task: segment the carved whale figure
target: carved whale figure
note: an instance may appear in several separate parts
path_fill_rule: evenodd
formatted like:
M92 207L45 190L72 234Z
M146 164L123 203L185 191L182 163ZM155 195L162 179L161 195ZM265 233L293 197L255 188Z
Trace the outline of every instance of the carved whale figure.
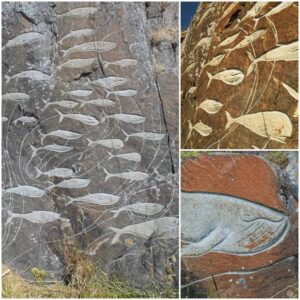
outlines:
M181 196L182 200L181 210L182 220L181 227L183 246L182 255L187 256L198 256L210 252L214 252L231 253L237 255L251 255L268 250L282 241L288 232L289 226L288 218L285 214L259 204L237 197L219 194L200 192L182 192Z

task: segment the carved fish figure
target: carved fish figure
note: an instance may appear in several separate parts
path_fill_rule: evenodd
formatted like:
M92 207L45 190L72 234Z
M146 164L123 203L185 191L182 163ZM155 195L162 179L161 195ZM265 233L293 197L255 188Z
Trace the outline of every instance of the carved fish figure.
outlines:
M45 110L50 106L54 105L58 105L58 106L71 109L74 108L80 104L77 102L65 100L61 100L63 101L59 101L51 102L47 103L43 109L44 110Z
M200 108L204 110L205 111L210 114L214 114L218 112L223 106L223 104L215 100L207 99L206 98L199 106L198 105L196 109Z
M149 177L149 175L148 174L143 172L131 171L127 172L110 174L103 166L103 169L106 175L105 180L105 182L109 180L111 178L115 177L132 181L142 181Z
M91 116L80 114L63 114L57 110L55 109L56 111L59 115L59 123L61 123L64 118L67 118L79 121L80 122L87 125L94 126L99 124L99 121L95 118Z
M129 134L125 132L125 131L121 129L121 130L126 137L125 140L126 141L131 137L136 137L148 140L157 141L162 140L165 136L165 134L152 132L141 132L133 133Z
M237 255L253 255L267 250L275 246L283 240L288 231L289 225L288 219L284 214L256 203L236 197L218 194L208 193L194 193L182 192L181 217L181 223L182 241L186 244L183 248L181 253L185 256L193 256L202 255L209 252L218 252L231 253Z
M91 181L90 179L76 179L78 178L74 179L65 180L57 184L52 185L47 189L51 189L55 187L62 188L71 189L75 189L84 188L88 186Z
M102 107L106 107L115 105L115 102L111 100L107 99L95 99L86 101L81 99L78 99L78 101L82 103L81 104L79 107L83 107L85 105L94 105Z
M19 186L6 189L3 190L4 193L12 194L16 194L22 196L26 196L35 198L39 198L45 195L46 192L45 191L33 186L21 185L19 185Z
M196 49L205 45L208 46L210 44L211 40L211 38L209 37L205 37L201 39L200 40L197 44L194 49Z
M82 29L74 31L72 31L66 35L64 37L60 39L59 44L61 44L69 40L76 39L80 40L83 37L88 37L95 34L97 31L95 29L91 29L87 28L86 29Z
M8 93L2 96L2 98L3 101L27 101L31 98L30 97L28 94L22 93Z
M104 68L106 68L111 65L114 65L122 67L134 66L137 65L137 60L133 59L119 59L121 60L111 61L103 61Z
M289 61L294 61L298 60L298 41L285 45L281 45L278 47L267 52L259 57L255 59L254 58L250 52L248 52L249 59L251 60L251 63L247 71L247 76L251 73L255 65L260 62L264 62Z
M96 64L97 61L96 58L88 58L84 59L72 59L65 62L58 66L57 70L61 70L61 68L69 68L76 69L88 67L94 64Z
M232 124L237 123L244 126L253 132L259 135L281 143L285 143L286 138L290 137L292 133L292 124L290 120L287 115L281 112L275 111L268 111L264 112L260 112L241 116L233 119L227 111L226 116L228 121L226 125L225 129L228 129Z
M205 64L201 64L201 67L202 69L207 66L218 66L222 61L225 55L226 54L221 54L215 57L210 61Z
M112 205L118 202L120 198L119 196L111 195L113 194L100 193L96 193L94 194L89 194L81 197L75 198L70 198L71 200L65 205L68 205L74 202L84 202L92 204L101 205Z
M136 95L137 93L137 91L136 90L128 89L128 90L112 91L106 91L107 95L108 96L113 95L123 97L131 97Z
M11 219L19 218L24 219L32 223L35 223L42 224L55 221L59 219L60 218L60 214L48 211L34 211L30 213L21 214L17 213L14 213L8 210L7 212L8 212L9 217L7 221L7 223L11 222L13 220Z
M109 155L108 160L112 159L113 158L120 158L132 161L139 162L141 161L141 155L138 153L133 152L131 153L115 154L113 154L107 151Z
M119 139L108 139L93 141L91 139L87 138L88 142L88 147L89 147L96 144L99 145L101 145L110 148L115 149L119 149L123 147L124 145L123 141Z
M221 47L226 46L230 44L237 39L241 32L239 32L229 37L224 40L219 44L218 45L217 47Z
M244 75L240 70L234 69L227 69L229 70L222 71L213 75L208 72L206 72L208 76L209 79L207 87L208 88L212 80L219 80L229 85L236 85L240 84L243 80L244 79Z
M89 82L88 84L91 84L99 86L105 89L111 90L112 89L115 87L117 87L123 85L127 82L127 78L121 77L110 76L110 77L101 78L94 81Z
M198 122L194 125L193 126L190 120L188 120L189 126L189 134L188 140L192 132L192 130L196 130L200 135L205 136L209 136L212 132L212 128L205 124L201 121Z
M44 172L43 172L36 167L35 168L36 172L36 176L34 177L38 178L43 175L47 176L48 177L55 177L64 178L73 177L74 175L74 173L72 169L64 168L55 168L51 170Z
M256 17L259 13L265 6L269 4L269 2L258 2L254 4L250 10L248 10L246 14L237 25L241 22L248 19Z
M5 78L7 83L12 79L28 79L34 81L45 81L50 82L51 78L52 77L47 74L43 73L39 71L33 70L29 70L27 71L23 71L12 76L5 75Z
M44 139L48 136L54 136L69 140L77 139L81 137L83 135L75 132L64 130L56 130L51 132L44 134L40 131L39 132L41 136L41 142L42 146L44 143Z
M298 101L298 92L296 92L293 88L286 84L282 82L281 83L282 85L286 90L294 99Z
M13 125L17 125L18 122L21 122L23 126L26 123L33 123L39 121L34 117L23 116L21 117L20 117L13 121Z
M130 211L136 213L145 215L150 216L155 215L161 212L164 208L164 206L160 204L154 203L134 203L136 204L127 205L120 208L116 210L111 210L112 213L114 213L113 218L115 218L123 211Z
M89 96L94 92L90 90L73 90L71 91L61 93L64 95L64 94L77 97L85 97Z
M153 236L160 238L178 238L178 224L179 222L177 218L171 217L164 217L156 219L136 224L130 225L120 229L112 227L109 228L116 233L112 240L111 244L115 244L119 242L120 236L123 234L131 234L139 236L146 238Z
M79 7L81 8L76 8L69 11L63 14L59 15L59 17L87 17L92 14L95 14L97 10L97 8L95 7Z
M66 50L61 50L63 53L63 57L69 56L69 55L73 53L88 52L106 52L111 50L115 48L116 47L116 43L108 42L96 41L94 42L89 42L78 45L73 46L73 47Z
M30 146L32 150L32 158L36 155L38 151L42 150L46 150L59 153L63 153L68 152L74 149L73 148L73 147L66 146L62 145L55 144L52 144L37 148L32 145L30 145Z
M145 121L145 117L131 114L126 114L120 113L122 114L118 114L108 115L102 118L101 122L103 122L110 118L120 121L122 121L126 123L137 124L142 123Z
M8 41L6 45L3 48L3 50L9 48L17 46L22 46L28 44L32 45L31 44L41 40L41 38L44 36L40 33L36 32L28 32L21 34L16 37L13 39Z

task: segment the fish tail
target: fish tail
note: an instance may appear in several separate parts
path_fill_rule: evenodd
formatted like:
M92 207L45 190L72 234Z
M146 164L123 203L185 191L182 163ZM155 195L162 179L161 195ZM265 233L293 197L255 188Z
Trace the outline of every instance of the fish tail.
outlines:
M109 174L108 172L103 166L103 170L106 175L105 179L105 183L111 176L110 172Z
M111 211L114 215L113 214L113 218L117 218L120 212L120 210L111 210Z
M101 120L101 123L104 123L106 121L107 117L103 117Z
M36 173L35 178L39 178L42 174L41 170L38 169L38 167L35 167Z
M109 155L108 160L112 159L114 156L111 152L107 151L108 155Z
M213 78L213 74L212 76L208 71L206 72L209 79L207 86L207 88L208 88Z
M247 54L251 62L251 63L248 68L246 75L246 77L253 71L255 63L255 59L252 54L248 51L247 50Z
M85 101L81 99L76 99L81 103L79 107L79 108L83 107L86 103Z
M115 233L116 233L113 239L112 240L111 244L116 244L119 240L120 236L122 233L121 229L116 228L112 227L109 227L109 229L113 231Z
M193 128L193 126L190 120L188 120L189 131L191 131Z
M4 76L6 83L7 85L8 83L9 82L11 77L7 75L4 75Z
M8 216L9 216L6 222L6 224L10 223L12 220L12 219L16 217L16 214L15 214L9 210L7 210Z
M37 148L30 144L30 148L32 149L32 157L34 157L35 156L37 152Z
M87 138L88 144L88 146L90 146L94 143L93 142L91 139Z
M58 113L59 117L59 123L61 123L64 117L64 116L61 112L56 109L54 110Z
M46 135L41 132L41 130L38 130L38 131L41 136L41 144L44 145L44 140L46 136Z
M124 130L120 129L125 136L126 136L125 141L126 142L129 138L130 137L129 134L127 134Z
M74 202L74 198L69 197L70 201L69 201L64 205L67 206Z
M226 115L227 121L227 125L226 123L225 129L228 129L234 122L235 124L235 120L231 117L230 113L226 111L225 113Z

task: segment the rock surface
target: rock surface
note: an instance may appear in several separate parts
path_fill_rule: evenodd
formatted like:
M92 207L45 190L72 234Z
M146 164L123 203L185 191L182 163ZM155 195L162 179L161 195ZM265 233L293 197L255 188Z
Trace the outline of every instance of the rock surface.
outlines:
M176 257L178 253L178 94L178 5L174 3L109 3L81 2L58 3L54 2L28 3L3 3L3 110L3 243L3 262L31 280L31 268L36 267L47 271L46 280L61 280L65 270L64 262L68 260L66 248L70 244L89 256L101 270L130 280L135 286L142 287L152 282L176 286L177 274ZM11 93L24 93L19 96Z
M182 297L199 297L245 298L296 297L297 283L298 226L297 199L293 197L294 184L289 184L286 179L288 175L298 181L297 166L297 152L283 153L289 159L286 167L282 169L266 157L271 157L269 152L258 152L251 154L216 153L211 155L200 154L198 158L185 160L182 167L182 226ZM193 228L198 228L197 237L191 240ZM204 232L206 222L210 225L209 231ZM197 199L193 202L189 199L190 195ZM226 196L232 202L226 203ZM205 237L201 238L202 230ZM288 174L293 169L292 173Z
M246 2L233 3L217 2L205 2L200 4L183 41L181 54L182 64L181 86L182 148L191 149L253 149L269 148L296 149L298 144L298 94L297 90L298 76L298 6L296 2L266 2L262 3Z

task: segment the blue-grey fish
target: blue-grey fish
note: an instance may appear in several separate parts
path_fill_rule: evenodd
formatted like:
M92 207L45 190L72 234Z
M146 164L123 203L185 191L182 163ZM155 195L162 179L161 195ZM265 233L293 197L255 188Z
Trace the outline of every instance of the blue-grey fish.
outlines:
M36 172L36 176L34 177L38 178L43 175L50 177L54 177L65 178L72 177L74 176L74 172L72 169L64 168L55 168L45 172L43 172L39 169L36 167L35 166Z
M91 180L92 179L79 179L75 178L77 179L71 179L65 180L57 184L52 185L47 189L51 189L55 187L62 188L71 189L75 189L84 188L88 186L90 184Z
M145 121L145 117L137 115L129 114L119 113L121 114L118 114L108 115L102 118L101 123L105 121L110 118L127 123L136 124L137 124L141 123Z
M36 32L27 32L19 35L11 40L9 40L3 48L3 50L9 48L17 46L22 46L27 44L31 44L41 40L41 38L44 36L40 33Z
M118 202L120 198L120 197L115 195L104 193L97 193L93 194L89 194L81 197L75 198L71 198L70 196L70 201L65 205L68 205L74 202L82 202L99 205L112 205Z
M61 123L64 118L68 118L71 119L76 120L82 123L90 126L94 126L99 124L99 121L94 117L86 115L80 114L64 114L59 111L55 109L55 110L59 115L59 123Z
M161 212L164 208L164 206L160 204L156 203L134 203L136 204L132 204L121 207L119 209L115 210L111 210L110 212L114 213L113 218L115 218L123 211L130 211L136 213L145 215L150 216L155 215Z
M288 217L281 213L272 209L250 201L232 196L209 193L194 193L182 192L181 200L181 224L182 240L185 245L182 250L182 255L189 256L193 256L202 255L209 252L217 252L230 253L238 255L250 255L259 253L267 250L273 247L283 240L288 231L289 225Z
M135 171L131 171L119 173L110 174L103 166L103 169L106 175L105 180L105 182L111 178L116 177L133 181L141 181L145 180L149 176L147 173Z
M3 190L4 194L14 194L22 196L26 196L35 198L39 198L45 195L46 192L45 191L33 186L22 185L18 185L18 186L6 189Z
M11 222L12 219L17 218L25 219L26 220L33 223L44 224L46 223L55 221L59 219L60 218L60 214L54 212L48 211L34 211L30 213L21 214L19 213L14 213L8 210L7 213L8 211L9 218L7 219L7 223Z
M2 96L2 100L7 101L27 101L31 98L30 97L28 94L22 93L8 93Z

